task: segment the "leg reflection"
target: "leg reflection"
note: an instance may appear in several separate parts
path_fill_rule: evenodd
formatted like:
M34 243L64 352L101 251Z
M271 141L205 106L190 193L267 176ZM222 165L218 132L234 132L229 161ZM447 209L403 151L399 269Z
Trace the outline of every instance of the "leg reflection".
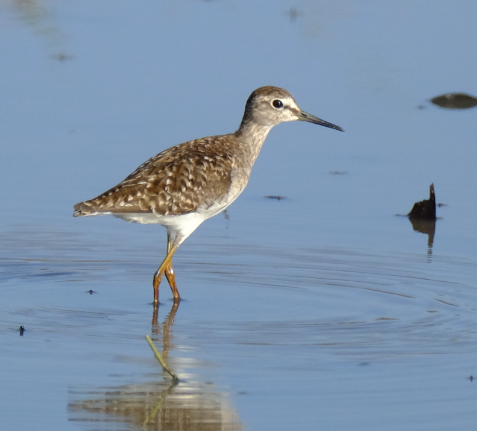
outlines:
M167 363L167 360L169 349L172 343L172 328L177 311L179 307L180 301L174 301L171 309L169 313L164 320L161 331L161 326L158 322L159 306L154 306L152 321L152 325L151 332L153 341L159 343L161 334L162 332L162 341L163 349L161 355Z

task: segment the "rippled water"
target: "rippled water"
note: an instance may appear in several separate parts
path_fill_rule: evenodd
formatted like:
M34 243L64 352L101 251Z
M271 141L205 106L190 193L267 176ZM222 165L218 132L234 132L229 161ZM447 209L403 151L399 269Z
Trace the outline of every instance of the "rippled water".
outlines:
M129 4L104 2L4 2L0 4L0 45L8 61L2 62L2 129L0 242L0 428L4 429L316 430L474 430L476 390L477 243L475 187L475 110L448 110L431 105L430 98L449 93L475 94L475 58L470 41L475 39L475 3L417 2L393 5L344 1L332 2L261 2L255 6L232 1ZM305 124L284 124L270 132L245 193L224 213L201 225L173 257L182 303L174 307L166 281L161 286L159 311L153 312L151 279L165 252L165 231L159 226L134 225L108 216L74 220L71 205L98 194L117 183L149 157L171 145L197 137L233 131L238 125L246 99L252 90L268 83L289 89L304 110L344 127L345 134ZM438 220L432 225L413 225L406 216L415 202L428 198L430 183L435 184ZM161 369L143 337L148 334L180 380L177 385Z

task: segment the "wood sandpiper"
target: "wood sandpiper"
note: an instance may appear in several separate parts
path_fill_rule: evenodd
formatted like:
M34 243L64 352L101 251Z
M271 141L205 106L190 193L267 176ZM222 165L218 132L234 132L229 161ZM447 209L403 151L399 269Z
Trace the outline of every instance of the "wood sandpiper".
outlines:
M79 203L74 206L74 216L92 216L104 214L112 214L127 221L143 223L158 223L167 228L167 254L153 277L154 299L155 306L159 303L159 285L163 274L167 277L175 302L180 300L172 264L172 257L182 242L205 220L220 213L232 203L245 188L249 180L252 167L271 128L283 122L296 121L304 121L343 131L340 127L320 119L301 110L290 93L278 87L266 86L255 90L247 100L244 115L239 128L235 133L192 140L162 151L144 163L119 184L93 199Z

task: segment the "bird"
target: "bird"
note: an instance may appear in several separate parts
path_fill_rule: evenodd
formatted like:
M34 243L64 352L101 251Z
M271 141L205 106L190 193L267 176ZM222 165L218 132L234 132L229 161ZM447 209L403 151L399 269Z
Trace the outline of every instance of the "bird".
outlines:
M167 279L175 302L181 299L176 283L172 260L173 255L184 241L201 223L225 210L243 191L247 185L254 164L268 134L273 127L283 122L300 121L308 122L344 132L341 127L323 120L301 110L292 95L287 90L272 86L264 86L253 91L246 102L243 118L237 131L231 134L212 136L185 142L167 149L149 159L117 185L96 197L74 205L74 217L110 214L130 222L162 224L167 230L167 254L153 277L154 306L159 305L159 287L163 274Z

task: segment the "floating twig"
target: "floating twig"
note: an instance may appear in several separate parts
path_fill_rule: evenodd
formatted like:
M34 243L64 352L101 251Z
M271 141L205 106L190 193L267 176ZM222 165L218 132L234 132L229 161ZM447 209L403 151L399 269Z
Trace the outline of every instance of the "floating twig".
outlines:
M177 381L179 380L177 376L167 367L167 365L158 351L152 341L148 334L145 337L156 358L159 362L165 371L166 371L170 374L173 379Z

